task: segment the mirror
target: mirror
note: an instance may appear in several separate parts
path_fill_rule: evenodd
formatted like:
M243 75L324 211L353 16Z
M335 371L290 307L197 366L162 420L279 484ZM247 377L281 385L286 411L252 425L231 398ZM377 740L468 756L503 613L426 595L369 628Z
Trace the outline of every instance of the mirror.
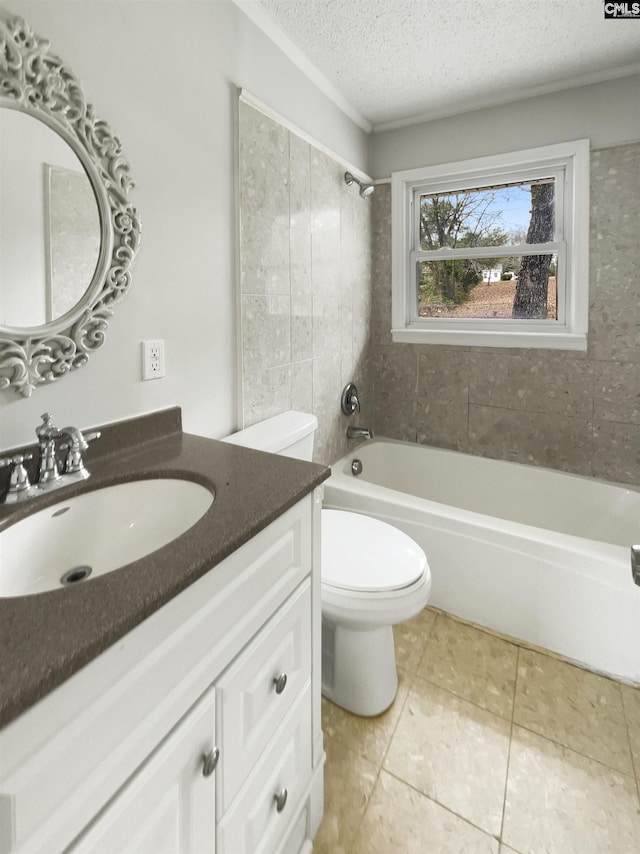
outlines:
M91 352L104 343L109 317L130 286L132 265L140 240L140 219L127 198L132 185L129 165L123 155L121 145L107 123L97 118L91 105L87 103L79 81L60 59L49 52L49 43L33 33L22 19L0 12L0 389L10 388L27 397L39 385L51 382L86 363Z
M15 110L1 109L0 114L0 326L26 328L43 325L61 317L80 301L96 270L100 246L100 222L97 201L84 168L70 146L50 128L36 118Z

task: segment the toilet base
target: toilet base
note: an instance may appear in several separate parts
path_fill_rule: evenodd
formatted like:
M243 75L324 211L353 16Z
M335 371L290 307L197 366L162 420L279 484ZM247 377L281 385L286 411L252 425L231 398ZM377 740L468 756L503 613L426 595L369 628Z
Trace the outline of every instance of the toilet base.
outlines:
M348 711L361 716L375 716L385 711L392 703L396 695L398 684L393 633L391 625L373 628L356 629L335 623L323 617L322 634L322 692L325 697Z

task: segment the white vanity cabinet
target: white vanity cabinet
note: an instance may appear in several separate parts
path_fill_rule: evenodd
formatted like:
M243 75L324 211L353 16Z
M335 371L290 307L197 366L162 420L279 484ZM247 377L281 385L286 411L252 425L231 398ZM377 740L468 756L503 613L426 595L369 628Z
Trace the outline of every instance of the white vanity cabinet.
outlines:
M320 596L319 551L321 488L318 488L0 732L0 854L66 851L108 854L206 854L296 854L308 851L322 816L324 754L320 721Z
M152 854L215 851L215 816L212 807L215 797L215 773L204 774L200 757L207 755L214 724L215 692L211 688L194 706L141 767L67 851L87 854L114 854L119 853Z

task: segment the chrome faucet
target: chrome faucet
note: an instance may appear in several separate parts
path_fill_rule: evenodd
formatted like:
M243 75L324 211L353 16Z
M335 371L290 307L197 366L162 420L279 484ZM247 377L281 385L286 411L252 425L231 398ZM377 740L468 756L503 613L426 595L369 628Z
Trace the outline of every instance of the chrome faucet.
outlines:
M72 480L80 480L87 479L89 475L82 458L82 453L86 451L90 442L100 437L101 433L98 431L84 435L78 427L70 426L59 429L55 426L49 413L43 413L42 418L42 423L36 430L40 448L39 458L38 473L36 484L41 490L55 488L54 484L62 485ZM55 442L65 437L67 441L61 445L60 449L67 452L62 475L58 472Z
M347 429L347 439L372 439L374 434L372 429L361 427L349 426Z
M41 416L42 422L35 430L39 445L39 450L36 483L41 490L50 489L60 480L56 457L55 441L58 436L58 429L53 423L51 413L45 413Z
M32 485L23 464L25 460L31 459L32 455L17 455L0 460L0 466L11 466L11 471L7 491L3 499L3 503L15 503L64 486L76 481L87 479L89 475L82 458L82 454L88 447L88 443L100 437L100 431L85 435L76 427L70 426L60 429L56 427L49 412L41 416L42 422L35 430L38 441L38 455L36 479ZM58 468L56 449L56 442L66 437L67 441L59 447L67 452L62 472Z

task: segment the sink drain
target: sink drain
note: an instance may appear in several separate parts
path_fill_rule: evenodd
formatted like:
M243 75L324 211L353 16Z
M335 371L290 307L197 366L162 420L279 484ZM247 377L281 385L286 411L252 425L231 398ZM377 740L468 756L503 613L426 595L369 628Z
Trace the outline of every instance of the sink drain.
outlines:
M63 574L60 579L60 583L65 586L80 582L88 578L92 572L92 567L84 565L72 568Z

